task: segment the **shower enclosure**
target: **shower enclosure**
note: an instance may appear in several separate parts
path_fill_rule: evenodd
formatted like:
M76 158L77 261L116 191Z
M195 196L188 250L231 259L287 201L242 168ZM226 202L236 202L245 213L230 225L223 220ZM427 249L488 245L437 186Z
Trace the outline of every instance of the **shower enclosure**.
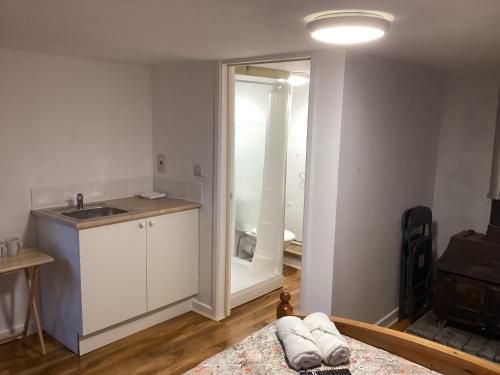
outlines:
M284 78L272 77L271 69L259 69L259 73L265 72L265 75L235 74L233 82L233 116L234 122L232 138L233 160L232 177L233 195L232 216L234 220L231 266L231 308L236 306L282 286L282 275L285 205L285 189L288 119L290 110L291 86Z

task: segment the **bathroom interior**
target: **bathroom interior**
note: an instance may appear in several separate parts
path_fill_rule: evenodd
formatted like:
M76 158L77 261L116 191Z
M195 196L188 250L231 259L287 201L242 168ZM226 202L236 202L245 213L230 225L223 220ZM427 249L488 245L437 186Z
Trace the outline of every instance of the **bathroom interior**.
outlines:
M281 287L283 280L283 264L297 268L301 268L302 242L306 156L310 60L296 60L270 63L236 66L232 72L233 98L232 160L233 218L230 231L233 235L231 265L231 308L235 307Z

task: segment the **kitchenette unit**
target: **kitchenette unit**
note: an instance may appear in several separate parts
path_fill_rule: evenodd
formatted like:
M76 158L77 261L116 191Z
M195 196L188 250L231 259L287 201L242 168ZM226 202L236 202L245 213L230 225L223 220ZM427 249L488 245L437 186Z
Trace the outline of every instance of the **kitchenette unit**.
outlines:
M199 267L198 203L168 198L149 200L135 197L90 204L79 208L62 208L34 210L33 214L38 218L38 231L39 247L54 258L55 262L45 267L40 274L41 307L45 331L76 353L82 355L116 340L191 310L194 296L198 293Z

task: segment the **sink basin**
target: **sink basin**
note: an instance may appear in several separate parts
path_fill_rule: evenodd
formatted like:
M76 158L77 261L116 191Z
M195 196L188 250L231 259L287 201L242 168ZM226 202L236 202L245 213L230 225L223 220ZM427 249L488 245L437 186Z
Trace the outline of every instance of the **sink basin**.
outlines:
M83 220L100 218L105 217L126 213L129 211L113 207L105 206L107 207L95 207L67 212L63 212L62 215L70 217L77 220Z

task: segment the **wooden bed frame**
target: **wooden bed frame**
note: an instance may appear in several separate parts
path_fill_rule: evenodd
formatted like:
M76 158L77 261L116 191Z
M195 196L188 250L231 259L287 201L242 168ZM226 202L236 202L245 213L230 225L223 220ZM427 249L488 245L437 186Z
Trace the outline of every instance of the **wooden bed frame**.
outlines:
M332 316L330 318L335 324L340 332L345 335L386 351L428 368L444 374L457 375L475 374L482 375L500 375L500 365L425 339L405 333L371 324ZM284 316L297 316L303 319L307 314L293 312L293 307L289 304L290 294L285 291L280 294L280 302L277 308L276 317L280 318Z

